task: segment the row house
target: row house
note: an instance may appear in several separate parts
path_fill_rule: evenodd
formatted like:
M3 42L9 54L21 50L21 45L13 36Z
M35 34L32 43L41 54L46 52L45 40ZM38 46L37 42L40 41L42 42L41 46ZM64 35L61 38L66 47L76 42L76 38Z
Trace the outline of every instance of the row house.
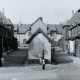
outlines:
M16 37L18 42L18 46L21 47L26 47L26 45L27 47L26 42L31 34L29 27L31 25L23 24L14 24L14 37Z
M9 20L5 21L9 23L3 23L5 24L1 23L0 24L0 47L2 50L3 51L8 51L8 50L17 48L17 40L14 36L14 25L10 22L9 21L11 20L7 21Z
M3 49L7 49L8 47L8 41L11 37L10 29L9 31L5 26L0 24L0 47Z
M66 48L70 54L71 54L75 56L80 56L80 24L75 24L77 25L66 25L63 27L65 30L65 38L66 44Z
M80 49L79 44L80 46L79 42L80 43L79 37L80 33L80 17L79 19L80 15L80 9L76 11L72 16L66 23L63 27L65 32L64 36L65 40L65 50L69 53L71 53L71 55L78 56L80 55L79 52L80 54Z

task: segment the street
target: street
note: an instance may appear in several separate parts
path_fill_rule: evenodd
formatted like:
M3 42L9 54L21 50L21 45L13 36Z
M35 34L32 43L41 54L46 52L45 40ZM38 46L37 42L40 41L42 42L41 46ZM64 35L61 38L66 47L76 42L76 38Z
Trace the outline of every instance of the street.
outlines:
M64 60L64 63L62 64L56 64L58 65L50 64L46 64L45 69L46 70L42 70L42 65L38 64L29 64L28 66L27 61L27 49L25 48L19 48L18 50L11 52L9 53L11 54L5 55L4 56L3 66L4 67L0 68L0 80L26 80L24 79L29 80L79 80L80 68L80 59L72 56L73 57L66 55L68 56L63 55L60 59L61 61ZM68 61L70 60L68 59L73 60L73 62L67 63L65 62ZM58 58L56 59L59 59L59 55Z
M46 69L44 70L42 70L42 66L40 65L36 65L38 64L34 65L29 65L21 67L4 67L0 68L0 80L80 80L80 59L75 57L71 57L74 61L71 63L62 64L54 65L46 64Z

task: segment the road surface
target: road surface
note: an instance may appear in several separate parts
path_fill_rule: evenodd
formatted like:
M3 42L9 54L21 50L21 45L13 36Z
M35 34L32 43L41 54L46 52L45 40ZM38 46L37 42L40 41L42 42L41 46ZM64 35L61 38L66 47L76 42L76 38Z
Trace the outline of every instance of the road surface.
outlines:
M60 64L56 65L46 64L46 69L44 70L42 70L42 66L38 64L33 64L35 65L29 64L31 65L18 66L14 66L20 64L22 65L23 63L26 59L27 54L27 50L25 49L21 49L23 50L19 50L11 53L10 55L6 56L5 57L4 65L1 69L0 67L0 80L80 80L80 59L75 57L71 57L73 60L73 62L64 64Z
M64 64L54 65L47 64L46 66L46 70L42 70L42 69L41 65L32 65L21 67L6 67L0 68L0 80L80 80L80 59L72 57L74 61L71 63Z

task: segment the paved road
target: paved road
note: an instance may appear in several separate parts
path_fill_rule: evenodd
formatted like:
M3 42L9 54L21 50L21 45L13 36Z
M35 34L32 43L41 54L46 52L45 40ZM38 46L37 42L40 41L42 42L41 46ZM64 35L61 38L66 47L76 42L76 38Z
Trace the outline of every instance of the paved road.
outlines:
M4 68L0 68L0 80L80 80L80 59L74 58L72 57L74 61L73 63L62 64L56 65L46 65L46 70L43 71L41 68L41 65L32 65L21 67L9 67L5 68L4 66Z
M22 67L13 67L13 66L11 67L4 67L0 68L0 80L80 80L80 59L75 57L70 57L74 60L73 61L72 63L63 64L53 65L47 64L46 67L46 71L45 69L43 72L42 67L41 65L26 65ZM22 64L22 62L26 59L24 59L26 55L26 51L27 52L25 48L25 50L24 49L20 50L19 50L12 53L8 56L5 57L6 60L4 61L7 61L8 66L10 62L10 66L12 62L14 66L14 64L18 65L16 64L20 63Z

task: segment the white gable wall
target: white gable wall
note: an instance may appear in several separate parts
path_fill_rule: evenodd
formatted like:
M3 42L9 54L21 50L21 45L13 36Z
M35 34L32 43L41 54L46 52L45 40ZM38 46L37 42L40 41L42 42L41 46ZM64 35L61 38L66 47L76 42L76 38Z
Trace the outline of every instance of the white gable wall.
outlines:
M40 59L38 58L42 57L43 50L44 48L44 57L50 61L51 59L51 45L48 41L46 37L41 33L37 35L32 41L30 46L31 46L29 50L29 54L27 55L29 55L29 59Z
M34 34L32 33L36 32L36 30L40 28L46 33L47 33L47 25L45 24L39 19L36 23L31 26L31 33Z

